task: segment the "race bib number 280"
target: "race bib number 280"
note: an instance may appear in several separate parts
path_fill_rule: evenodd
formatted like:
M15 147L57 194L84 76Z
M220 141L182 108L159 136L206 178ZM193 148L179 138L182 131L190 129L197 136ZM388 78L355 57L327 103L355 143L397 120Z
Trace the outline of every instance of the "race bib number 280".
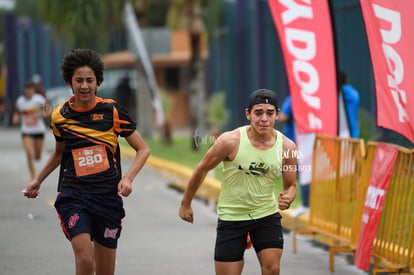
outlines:
M109 163L106 151L104 145L94 145L96 146L85 147L83 148L73 149L72 152L76 173L76 176L83 176L100 173L108 169L109 167Z

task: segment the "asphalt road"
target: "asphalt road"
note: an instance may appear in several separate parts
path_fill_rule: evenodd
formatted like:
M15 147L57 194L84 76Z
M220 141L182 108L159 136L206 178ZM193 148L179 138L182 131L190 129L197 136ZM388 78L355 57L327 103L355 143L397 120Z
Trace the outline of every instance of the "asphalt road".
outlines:
M135 180L133 193L124 200L127 215L123 222L123 231L118 247L116 274L121 275L139 274L152 275L214 275L213 255L215 234L216 215L213 209L200 200L195 200L193 204L195 215L195 224L185 223L178 218L177 212L182 193L167 187L173 179L169 176L146 166ZM29 183L29 175L18 129L0 128L0 275L57 275L75 274L73 253L70 244L63 235L53 204L56 194L58 169L47 178L37 199L26 199L20 191ZM328 268L329 260L327 249L302 236L298 237L298 254L292 254L291 233L285 232L285 249L281 265L281 274L305 274L309 275L331 274ZM335 275L366 274L347 262L348 255L340 255L335 258ZM253 248L245 252L244 275L254 275L261 274ZM44 153L40 162L35 164L38 171L54 148L54 139L50 131L46 134ZM130 165L129 160L125 158L122 163L124 171Z

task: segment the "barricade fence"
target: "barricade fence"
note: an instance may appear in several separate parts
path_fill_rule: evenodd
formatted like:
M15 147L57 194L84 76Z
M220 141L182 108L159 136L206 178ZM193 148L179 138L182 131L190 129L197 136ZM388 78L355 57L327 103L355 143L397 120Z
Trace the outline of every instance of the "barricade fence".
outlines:
M353 224L353 220L356 211L357 191L359 180L361 176L362 159L365 153L365 149L363 141L359 139L345 138L330 136L317 135L314 144L312 167L312 182L310 188L310 198L309 231L294 231L293 236L293 249L296 253L296 234L321 234L332 238L335 242L330 248L330 269L334 272L334 256L335 252L350 250L349 245L351 237Z
M414 203L413 164L414 150L409 150L405 148L399 147L398 157L394 166L384 204L372 252L372 256L375 264L373 274L380 272L398 272L402 271L406 272L413 271L414 244ZM372 142L367 146L376 146L376 143Z
M377 142L368 142L366 153L363 141L356 139L317 135L314 145L312 173L312 180L310 192L310 207L308 231L294 231L293 238L293 249L296 253L296 234L321 234L332 239L335 243L330 246L330 270L334 272L334 257L336 252L356 252L367 190L369 185L372 168ZM374 262L373 274L380 272L414 272L414 188L413 179L414 151L398 146L398 156L392 173L381 216L371 255Z
M352 219L354 215L356 202L356 190L361 171L360 171L363 153L363 144L361 140L355 139L345 139L336 137L322 136L318 136L315 141L313 157L312 174L309 227L341 241L349 241L352 225ZM317 184L312 183L317 182Z

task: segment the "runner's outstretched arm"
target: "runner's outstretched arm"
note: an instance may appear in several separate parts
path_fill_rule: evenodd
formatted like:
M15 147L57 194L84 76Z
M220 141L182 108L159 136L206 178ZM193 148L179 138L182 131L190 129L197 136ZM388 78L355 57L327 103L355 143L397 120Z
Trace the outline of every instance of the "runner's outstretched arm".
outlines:
M142 168L147 160L150 154L150 150L148 146L147 146L142 138L137 131L136 131L129 136L125 138L129 144L136 152L136 154L131 166L127 172L120 181L118 185L118 190L121 195L127 197L132 191L132 183L134 179L139 172Z
M197 166L194 171L188 183L183 196L179 209L179 215L183 220L193 224L193 211L191 205L192 200L196 193L199 188L203 182L208 172L212 169L216 167L219 163L227 158L233 149L232 139L231 134L228 132L223 134L218 138L214 144L206 153L203 158Z

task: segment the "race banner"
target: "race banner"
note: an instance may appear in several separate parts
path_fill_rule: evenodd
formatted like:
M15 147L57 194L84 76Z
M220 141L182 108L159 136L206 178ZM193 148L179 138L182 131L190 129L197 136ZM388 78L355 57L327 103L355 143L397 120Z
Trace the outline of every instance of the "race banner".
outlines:
M367 35L368 39L375 80L377 103L377 121L378 125L395 131L403 135L412 142L414 142L414 108L412 108L414 101L414 83L411 78L414 76L414 56L411 48L414 42L414 23L412 12L414 9L414 1L410 0L400 0L396 1L382 0L360 0Z
M365 271L368 271L370 263L370 257L374 241L378 227L384 201L388 189L389 183L393 169L395 163L398 155L398 148L390 144L382 143L378 143L376 148L372 165L369 183L365 199L364 208L358 242L355 254L354 264L359 268Z
M329 8L327 0L309 1L279 0L268 0L274 23L276 27L284 58L289 84L294 117L300 133L307 133L311 132L337 136L337 95L335 58L333 38Z
M133 51L138 57L141 63L146 75L151 95L152 102L152 106L154 111L155 119L155 123L157 127L161 127L165 122L165 118L163 109L161 96L158 87L155 77L155 74L153 69L151 60L147 51L138 21L135 14L134 9L131 3L128 0L125 4L124 13L124 21L126 28L129 33L130 37L130 41L131 47Z

